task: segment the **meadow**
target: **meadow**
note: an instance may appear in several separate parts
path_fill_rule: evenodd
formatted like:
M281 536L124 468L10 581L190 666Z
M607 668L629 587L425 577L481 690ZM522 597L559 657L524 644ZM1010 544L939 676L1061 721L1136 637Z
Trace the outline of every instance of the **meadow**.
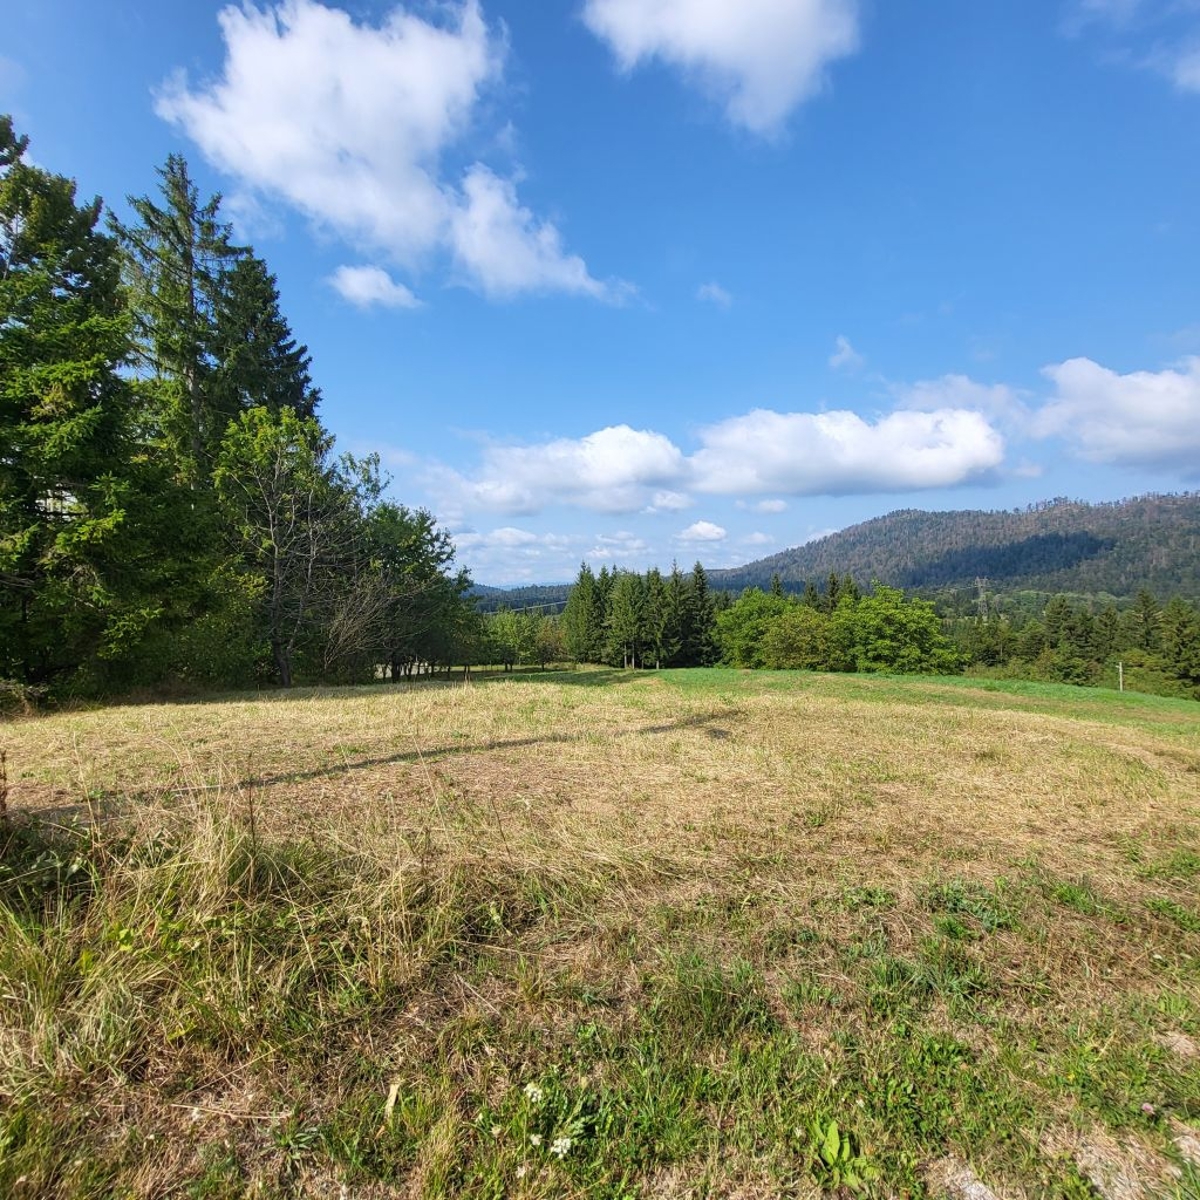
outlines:
M7 816L0 817L0 1195L7 1197L721 1197L1188 1198L1200 1197L1200 704L1033 683L709 670L646 672L583 670L103 707L13 719L0 726Z

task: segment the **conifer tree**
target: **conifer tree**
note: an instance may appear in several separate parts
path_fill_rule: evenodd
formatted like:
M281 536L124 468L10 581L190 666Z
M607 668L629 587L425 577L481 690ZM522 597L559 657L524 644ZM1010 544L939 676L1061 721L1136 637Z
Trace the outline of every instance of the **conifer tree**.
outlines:
M596 662L600 660L604 618L602 598L595 577L588 563L583 562L575 583L568 597L562 619L567 651L576 662Z
M172 154L159 172L161 204L147 196L127 198L140 223L128 225L114 220L111 224L125 253L126 271L134 308L142 363L157 385L159 433L175 457L180 475L194 487L210 476L210 457L224 430L216 414L211 388L216 359L217 317L226 284L226 275L243 251L232 243L231 227L219 218L220 196L202 202L184 157Z
M636 668L641 660L645 633L645 586L641 577L633 572L618 571L613 582L608 617L608 658L615 665L619 660L624 668Z
M320 395L309 374L311 362L306 345L298 344L281 310L277 282L262 259L248 252L225 272L217 298L212 335L212 375L209 387L210 420L209 441L220 440L226 424L248 409L262 405L274 414L289 406L302 418L315 417Z
M25 162L27 139L15 135L11 119L0 115L0 675L38 685L77 669L86 657L121 641L118 546L125 517L129 386L120 372L130 353L129 326L120 296L118 260L113 242L97 230L101 201L78 204L74 182ZM138 623L130 608L128 629Z
M685 665L704 666L712 665L716 658L714 636L714 601L708 585L707 574L698 560L692 569L687 595L686 618L683 637Z

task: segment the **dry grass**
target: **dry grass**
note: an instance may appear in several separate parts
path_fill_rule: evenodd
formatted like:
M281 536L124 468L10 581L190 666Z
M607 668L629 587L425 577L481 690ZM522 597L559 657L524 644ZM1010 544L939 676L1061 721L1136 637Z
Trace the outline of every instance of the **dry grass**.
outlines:
M680 1195L806 1195L839 1182L812 1155L809 1118L857 1123L856 1153L882 1167L878 1189L920 1194L931 1162L956 1154L1001 1196L1083 1195L1100 1168L1069 1147L1105 1145L1099 1126L1152 1156L1146 1187L1173 1177L1166 1120L1200 1121L1200 1070L1170 1048L1200 1035L1200 706L1049 688L701 672L635 675L583 673L558 677L301 693L172 705L128 705L13 721L0 728L13 814L99 823L82 837L94 877L89 897L10 917L0 987L13 1004L0 1019L0 1192L5 1148L38 1195L339 1195ZM572 1104L585 1114L571 1159L528 1148L529 1130L568 1129ZM641 1111L662 1108L663 1129L629 1160L602 1139L632 1139ZM29 1131L33 1103L76 1157L53 1156ZM926 1116L890 1084L907 1078L947 1099ZM525 1080L544 1079L549 1096L539 1117L519 1097ZM639 1100L628 1045L658 1082ZM406 1099L383 1114L391 1080ZM567 1086L584 1062L588 1088Z

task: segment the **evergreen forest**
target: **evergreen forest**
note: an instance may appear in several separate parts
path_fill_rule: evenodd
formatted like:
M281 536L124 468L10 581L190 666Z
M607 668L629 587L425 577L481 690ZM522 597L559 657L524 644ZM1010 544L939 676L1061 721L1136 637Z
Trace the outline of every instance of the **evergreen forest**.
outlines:
M334 438L324 426L308 353L283 316L275 277L252 247L236 244L216 198L201 198L184 158L172 155L159 170L156 194L131 198L128 223L105 215L100 199L81 201L71 180L34 165L10 118L0 116L0 687L11 696L110 694L165 684L221 686L363 679L458 660L478 627L465 573L453 569L453 544L429 512L387 501L378 458L334 453Z

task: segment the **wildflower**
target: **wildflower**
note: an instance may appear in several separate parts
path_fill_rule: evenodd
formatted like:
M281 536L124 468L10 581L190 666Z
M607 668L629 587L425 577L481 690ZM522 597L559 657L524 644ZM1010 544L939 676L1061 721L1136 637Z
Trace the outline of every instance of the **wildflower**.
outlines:
M552 1154L560 1159L564 1158L569 1153L572 1143L572 1138L563 1136L556 1139L552 1144L550 1149Z
M494 1124L491 1128L491 1134L493 1138L499 1138L502 1132L502 1127L498 1124Z
M540 1147L542 1141L542 1135L534 1133L530 1137L530 1144L535 1147Z
M537 1104L541 1102L544 1094L542 1088L534 1082L530 1082L525 1085L524 1092L526 1096L533 1104Z
M516 1177L519 1179L523 1179L527 1172L527 1166L523 1163L516 1168Z
M1154 1117L1157 1111L1153 1105L1149 1103L1143 1103L1141 1106L1141 1110L1147 1117Z

